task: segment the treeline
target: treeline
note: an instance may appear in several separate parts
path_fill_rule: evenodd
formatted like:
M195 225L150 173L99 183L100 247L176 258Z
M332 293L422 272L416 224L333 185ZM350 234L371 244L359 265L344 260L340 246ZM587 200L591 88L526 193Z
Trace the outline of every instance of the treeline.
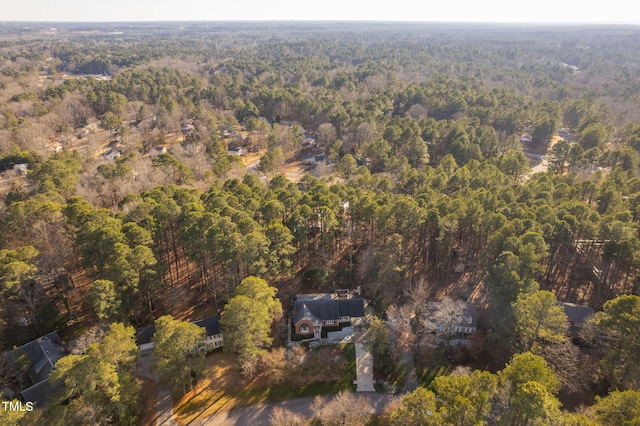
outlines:
M477 285L487 285L486 328L492 358L501 361L535 346L540 335L522 335L522 307L542 289L569 288L573 298L598 308L614 296L639 292L640 240L639 126L635 119L636 46L623 41L629 32L585 30L578 35L556 29L557 40L526 31L509 39L499 32L421 33L411 29L399 34L359 32L308 34L294 40L290 33L267 35L249 30L233 33L146 38L34 40L0 46L8 65L0 79L0 169L6 178L0 221L0 291L2 295L2 347L10 348L76 320L85 305L101 320L146 326L158 312L167 312L167 289L196 288L202 299L223 306L246 275L264 278L286 295L288 280L297 280L320 291L330 279L347 287L361 285L379 310L403 298L418 282L443 287L455 277L459 262L478 272ZM322 166L329 178L304 177L296 184L279 175L281 164L309 153L325 153L332 165ZM44 71L108 72L110 79L70 79L61 84L36 78ZM254 173L226 150L233 144L266 149ZM103 143L123 151L121 158L108 161L79 146ZM524 150L543 155L549 147L548 172L532 174ZM539 392L551 413L556 407L554 392L530 385L526 392ZM88 276L91 288L78 302L74 278ZM109 140L91 142L99 122ZM53 154L48 149L53 140L65 140L63 151ZM15 176L14 165L28 164L27 177ZM171 150L151 159L146 153L160 146ZM603 75L614 82L605 87L598 84ZM619 105L630 106L620 115Z
M419 171L407 163L398 164L384 174L372 174L361 165L348 183L331 185L307 175L298 186L277 175L266 186L255 174L219 182L205 191L173 185L162 186L120 198L116 213L97 208L73 193L82 165L77 157L59 154L36 166L29 177L39 189L39 194L10 201L3 219L3 265L14 277L4 281L5 303L21 305L22 286L33 285L37 266L51 275L64 268L70 273L82 267L100 282L101 290L94 293L110 300L93 300L101 316L145 323L161 288L197 280L204 295L222 297L245 276L253 274L275 282L316 265L325 265L332 257L355 254L359 264L372 265L358 277L373 286L373 295L380 294L391 300L408 284L428 275L438 282L452 274L453 251L486 264L488 284L497 286L491 294L504 293L509 305L530 279L547 288L568 281L572 270L584 268L584 262L602 262L603 268L596 281L596 294L635 291L639 244L637 230L639 178L619 165L607 175L595 174L597 181L580 179L575 172L559 176L538 173L524 183L517 181L527 167L516 152L509 151L488 161L471 160L459 167L452 155L446 155L437 167L423 166ZM103 167L97 172L114 179L132 179L131 170L124 167L108 171ZM15 247L32 246L39 254L22 260ZM14 271L14 257L29 266ZM36 310L24 310L35 325ZM342 270L342 280L348 280L348 271ZM602 241L585 247L585 241Z

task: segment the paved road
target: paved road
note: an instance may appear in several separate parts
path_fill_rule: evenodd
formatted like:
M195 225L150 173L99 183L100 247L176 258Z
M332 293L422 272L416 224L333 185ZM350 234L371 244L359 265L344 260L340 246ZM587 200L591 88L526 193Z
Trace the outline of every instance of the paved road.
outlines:
M268 425L269 421L269 417L275 407L280 407L297 413L307 418L312 417L311 407L314 397L309 397L275 403L265 404L261 404L214 415L202 420L190 424L194 426L247 426ZM375 414L381 414L387 405L396 396L389 394L372 393L359 393L357 397L363 397L367 399L374 410ZM329 400L336 396L325 396Z

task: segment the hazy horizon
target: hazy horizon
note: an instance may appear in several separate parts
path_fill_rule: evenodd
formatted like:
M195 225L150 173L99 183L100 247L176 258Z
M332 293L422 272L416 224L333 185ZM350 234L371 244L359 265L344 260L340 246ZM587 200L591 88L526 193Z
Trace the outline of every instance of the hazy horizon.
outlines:
M470 0L461 0L450 2L417 3L412 0L397 0L391 3L372 1L311 0L303 4L290 0L276 0L269 2L254 0L233 1L229 0L204 1L200 0L135 0L131 1L115 0L88 5L80 0L59 0L55 2L40 0L25 0L4 6L1 22L65 22L74 23L123 22L278 22L387 22L442 23L515 24L574 24L599 25L640 24L640 12L630 13L628 3L622 0L611 0L605 5L573 1L541 0L535 4L518 4L503 0L488 0L481 2Z

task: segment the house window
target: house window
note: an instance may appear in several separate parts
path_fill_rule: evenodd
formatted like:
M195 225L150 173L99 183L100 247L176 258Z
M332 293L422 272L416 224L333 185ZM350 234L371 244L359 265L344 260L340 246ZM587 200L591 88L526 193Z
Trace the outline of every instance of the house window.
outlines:
M323 322L325 323L323 324L328 325L334 325L335 321L333 320L327 320Z
M350 317L348 316L341 316L340 318L340 322L348 322L350 321Z
M214 344L214 345L216 348L221 346L222 344L223 343L219 341L215 341Z
M299 327L300 334L301 333L309 333L310 330L308 325L306 324L304 324Z

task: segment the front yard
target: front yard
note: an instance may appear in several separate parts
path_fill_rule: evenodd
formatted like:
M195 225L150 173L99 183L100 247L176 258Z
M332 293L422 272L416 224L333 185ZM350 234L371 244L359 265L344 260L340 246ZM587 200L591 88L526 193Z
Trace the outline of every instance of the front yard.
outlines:
M355 359L355 345L351 343L342 345L322 346L313 350L309 350L299 362L287 363L274 368L282 368L286 370L275 375L272 370L259 373L255 378L247 378L242 375L235 355L219 352L215 352L207 356L204 378L200 380L194 389L175 405L174 413L180 424L188 424L196 420L201 420L217 413L255 404L318 395L334 394L342 390L356 391L353 382L356 378Z

